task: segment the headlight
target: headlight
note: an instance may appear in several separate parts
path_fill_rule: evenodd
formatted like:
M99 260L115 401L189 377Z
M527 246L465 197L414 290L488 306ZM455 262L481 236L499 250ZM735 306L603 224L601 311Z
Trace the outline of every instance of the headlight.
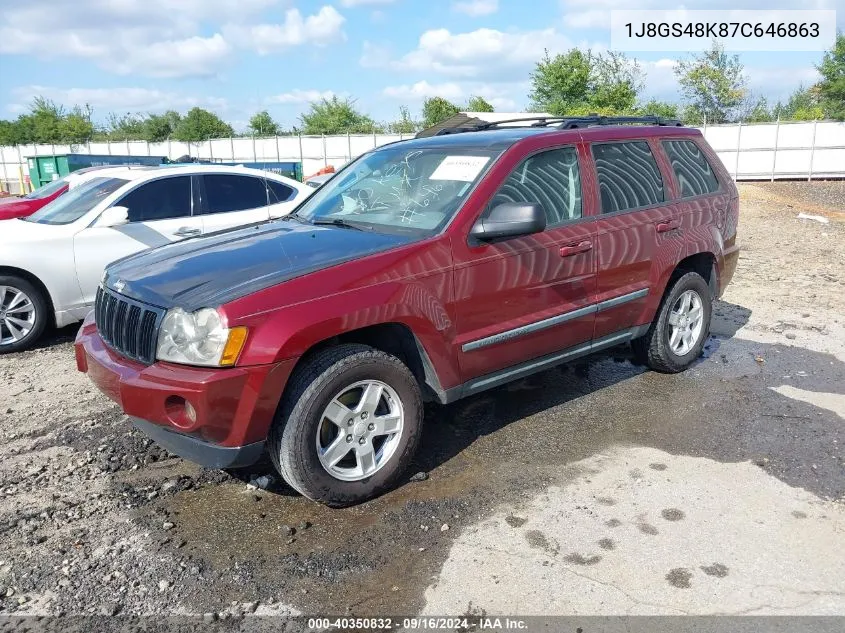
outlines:
M247 331L246 327L227 328L222 318L217 310L205 308L189 314L178 307L168 311L162 322L158 336L157 359L176 363L206 366L231 366L235 364L246 340Z

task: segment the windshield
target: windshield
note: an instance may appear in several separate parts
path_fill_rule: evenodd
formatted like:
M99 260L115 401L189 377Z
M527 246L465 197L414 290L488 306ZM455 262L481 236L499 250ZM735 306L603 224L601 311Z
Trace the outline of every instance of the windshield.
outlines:
M452 148L411 149L396 147L377 150L361 157L323 185L296 210L296 217L315 223L347 224L380 232L433 234L444 226L460 207L472 187L500 153L481 150Z
M77 220L89 211L109 195L129 181L124 179L99 177L91 180L72 189L55 199L27 218L22 218L26 221L44 224L68 224Z
M63 178L44 185L24 196L23 197L30 200L41 199L48 197L52 195L68 185L66 178Z

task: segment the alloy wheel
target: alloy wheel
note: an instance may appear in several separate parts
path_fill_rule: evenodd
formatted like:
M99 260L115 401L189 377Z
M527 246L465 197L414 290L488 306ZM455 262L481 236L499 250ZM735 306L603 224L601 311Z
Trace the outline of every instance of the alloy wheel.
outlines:
M22 340L32 331L36 321L36 308L31 298L23 291L12 286L0 286L0 346L13 344Z
M704 310L701 296L695 290L686 290L678 298L669 314L668 320L669 324L669 347L676 356L683 356L689 353L698 342L704 328Z
M321 465L332 476L343 481L360 481L373 475L389 461L400 442L404 421L404 410L397 392L387 384L377 380L365 380L349 385L335 395L323 412L316 434L316 448Z

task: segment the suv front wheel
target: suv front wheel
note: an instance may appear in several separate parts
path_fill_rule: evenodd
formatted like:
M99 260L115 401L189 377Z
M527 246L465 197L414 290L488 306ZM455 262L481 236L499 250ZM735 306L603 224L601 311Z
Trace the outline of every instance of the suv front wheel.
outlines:
M423 413L422 399L418 383L407 367L396 357L365 345L344 344L319 351L295 370L269 437L269 451L274 464L288 484L305 496L333 507L342 507L366 501L388 490L410 463L419 442Z
M712 307L712 297L707 283L697 272L688 272L677 279L671 287L646 335L633 341L632 345L636 360L657 371L669 373L678 373L689 367L700 355L709 335Z

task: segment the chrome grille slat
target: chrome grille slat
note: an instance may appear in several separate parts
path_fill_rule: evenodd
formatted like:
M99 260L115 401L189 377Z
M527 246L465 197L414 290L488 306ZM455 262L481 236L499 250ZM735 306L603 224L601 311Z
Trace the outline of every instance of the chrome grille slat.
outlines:
M107 289L101 288L97 291L95 307L95 321L102 339L113 350L127 357L149 365L155 361L158 328L165 312L163 309L147 305L116 293Z

